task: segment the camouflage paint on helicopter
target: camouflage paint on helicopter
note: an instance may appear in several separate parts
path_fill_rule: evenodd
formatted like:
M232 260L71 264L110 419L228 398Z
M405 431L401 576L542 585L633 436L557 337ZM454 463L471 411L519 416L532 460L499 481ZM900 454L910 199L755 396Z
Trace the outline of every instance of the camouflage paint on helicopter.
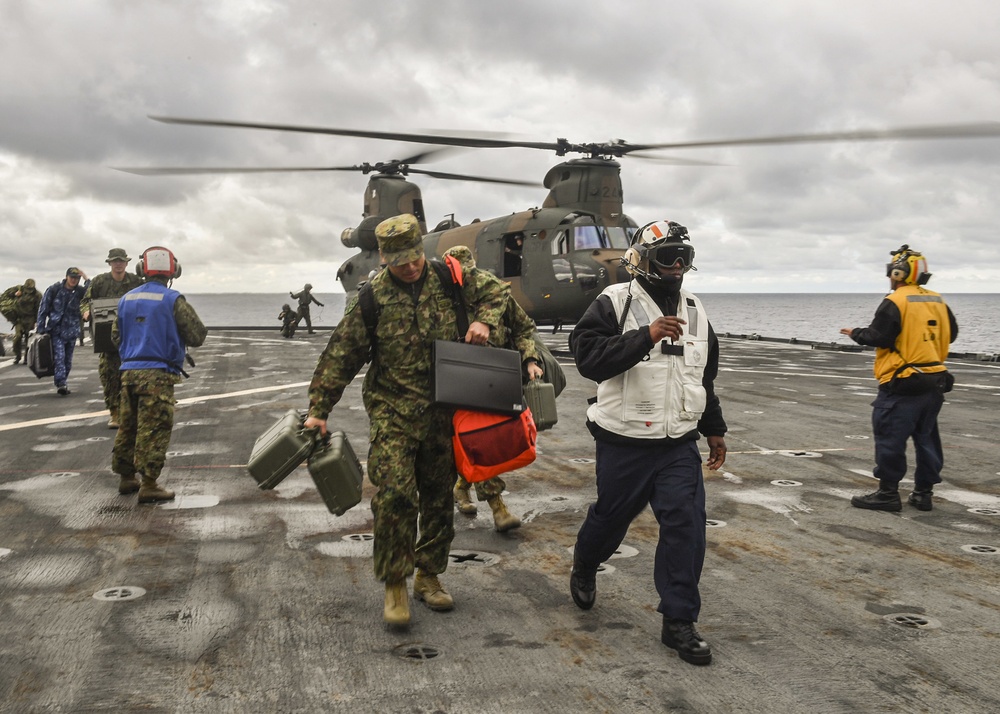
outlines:
M542 206L499 218L455 227L454 222L446 221L425 237L425 251L429 256L440 255L453 246L466 245L474 252L477 265L510 283L514 298L536 322L559 324L577 320L597 295L610 284L629 279L619 261L637 224L623 213L619 163L604 159L575 159L557 165L548 172L544 185L551 190ZM373 228L384 218L401 213L412 213L422 220L424 211L419 188L397 176L372 176L366 193L365 216L358 228L345 231L341 238L345 245L363 250L341 265L337 275L349 297L380 263ZM369 196L380 197L380 202L369 200Z

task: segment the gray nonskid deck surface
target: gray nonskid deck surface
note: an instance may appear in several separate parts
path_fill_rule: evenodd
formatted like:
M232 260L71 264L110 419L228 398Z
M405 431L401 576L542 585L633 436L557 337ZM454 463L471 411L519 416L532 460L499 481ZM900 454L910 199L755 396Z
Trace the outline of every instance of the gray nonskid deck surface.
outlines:
M575 608L568 594L570 548L593 495L593 442L583 424L585 403L595 389L565 361L570 384L559 400L560 422L540 436L538 461L508 477L508 504L526 521L519 530L497 535L486 503L474 519L457 513L451 565L441 578L456 600L455 611L435 614L414 601L410 630L393 632L382 624L383 589L371 573L369 483L362 503L340 518L328 514L303 467L272 492L261 492L244 468L255 438L287 409L306 407L306 384L328 335L282 340L276 332L214 332L195 355L198 365L177 392L176 425L162 481L179 493L175 504L142 507L118 494L110 466L111 439L91 347L79 348L67 399L6 357L0 367L0 711L300 712L758 712L988 712L1000 707L996 675L1000 648L1000 474L995 427L1000 370L996 364L953 363L958 380L940 419L947 463L933 511L890 514L851 509L849 496L874 489L869 405L875 393L870 354L834 353L798 346L724 339L719 391L728 423L729 458L722 472L706 472L709 525L700 628L716 655L711 667L690 667L660 643L651 565L658 528L648 512L637 518L621 549L598 577L598 604L588 613ZM368 431L357 379L330 418L364 457ZM545 336L564 349L566 334ZM93 597L115 587L107 601Z

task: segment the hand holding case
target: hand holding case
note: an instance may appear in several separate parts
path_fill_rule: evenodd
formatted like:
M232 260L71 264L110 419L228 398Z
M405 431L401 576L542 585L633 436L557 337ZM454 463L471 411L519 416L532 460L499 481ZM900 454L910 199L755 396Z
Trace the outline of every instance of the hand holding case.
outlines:
M256 440L247 466L248 470L258 483L260 490L273 489L308 457L314 448L318 430L303 428L304 413L290 409Z

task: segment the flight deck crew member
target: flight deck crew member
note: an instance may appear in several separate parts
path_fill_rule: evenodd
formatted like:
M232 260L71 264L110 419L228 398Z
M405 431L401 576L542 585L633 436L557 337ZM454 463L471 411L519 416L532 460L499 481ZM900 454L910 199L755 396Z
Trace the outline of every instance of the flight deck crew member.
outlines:
M910 504L922 511L932 511L932 487L942 481L943 453L937 421L946 393L954 382L945 365L950 345L958 335L958 325L952 312L940 295L923 287L931 277L925 257L905 244L892 254L886 270L892 292L881 301L869 327L843 328L839 332L849 336L857 343L876 347L874 373L879 382L878 393L873 404L872 420L876 463L873 474L880 482L876 492L851 498L852 506L873 510L900 511L902 507L897 487L907 471L906 442L912 438L916 460L913 490L907 499Z
M706 437L710 452L706 465L715 471L725 463L727 427L714 388L719 356L718 341L699 298L682 288L683 275L693 267L694 252L686 228L670 221L649 223L637 232L622 261L634 280L610 286L589 306L568 340L581 375L598 383L596 401L587 410L587 425L596 440L596 497L577 536L570 587L575 604L587 611L596 603L596 569L618 549L633 519L649 505L659 524L659 539L654 560L654 582L660 598L657 609L663 616L661 641L689 663L705 666L711 662L711 649L695 628L701 604L698 586L706 549L705 493L697 441L700 433Z
M28 335L35 326L42 295L36 288L34 279L25 279L24 284L13 286L4 291L2 298L4 305L5 315L9 316L14 328L13 347L15 355L14 365L21 362L22 354L27 352L27 345Z
M302 291L296 294L289 292L290 297L298 300L298 309L295 327L299 325L304 318L306 323L308 334L315 334L312 328L310 313L310 303L314 303L322 307L324 304L318 301L311 293L312 285L306 283Z
M517 350L521 356L523 373L531 380L543 377L543 372L534 339L536 327L533 321L511 296L509 285L487 271L478 269L471 251L467 246L457 245L445 251L444 256L452 256L460 262L464 272L470 276L473 299L480 294L492 295L499 288L505 296L505 305L500 322L490 337L490 342L498 346ZM521 519L509 511L502 497L507 484L499 475L474 484L477 500L487 502L493 514L495 531L504 532L520 527ZM477 507L470 499L470 483L459 474L454 487L455 501L459 511L467 515L476 515Z
M175 493L156 484L164 465L173 425L174 411L174 385L180 382L187 346L196 347L203 344L208 332L197 314L180 293L168 287L168 282L181 274L181 267L170 250L158 246L147 249L141 257L136 271L146 280L145 284L127 293L120 299L116 318L112 328L112 338L120 348L122 389L119 410L120 425L113 448L112 470L120 476L119 491L123 495L138 491L138 503L152 503L174 499Z
M375 334L375 355L362 386L363 401L370 420L368 478L378 488L371 504L374 520L374 568L376 577L385 583L384 621L398 627L410 623L406 578L416 569L413 594L433 610L451 610L454 602L437 577L447 568L449 547L454 537L452 491L456 476L452 440L452 409L432 403L431 380L433 341L458 339L456 308L437 273L426 262L419 224L413 215L405 214L383 221L375 228L380 254L386 267L369 282L380 313ZM372 345L357 298L351 301L318 362L309 390L310 405L305 428L319 427L325 434L328 414L367 360ZM501 290L465 302L475 307L465 340L475 344L485 344L504 307Z
M100 299L119 298L131 290L143 284L143 279L135 274L126 272L130 258L125 250L120 248L112 248L109 252L106 261L111 268L110 272L97 275L91 282L81 303L82 318L85 322L89 320L93 300ZM120 358L117 349L113 348L100 354L99 363L99 373L104 395L104 400L110 415L108 426L113 429L119 427L118 414L121 391Z
M83 271L75 267L69 267L63 281L52 285L45 292L39 305L37 317L37 333L42 334L50 333L53 353L54 383L59 395L66 396L71 393L66 380L71 370L76 341L81 333L81 320L80 303L89 285L89 281ZM82 277L85 283L79 284Z

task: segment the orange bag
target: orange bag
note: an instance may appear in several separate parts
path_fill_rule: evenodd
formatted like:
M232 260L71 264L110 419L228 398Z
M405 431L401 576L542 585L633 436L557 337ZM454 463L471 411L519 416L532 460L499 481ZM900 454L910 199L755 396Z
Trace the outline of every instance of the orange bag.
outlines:
M532 463L536 456L536 427L529 409L525 409L520 415L513 416L467 410L456 410L453 420L454 428L453 441L457 471L469 482L479 482Z

